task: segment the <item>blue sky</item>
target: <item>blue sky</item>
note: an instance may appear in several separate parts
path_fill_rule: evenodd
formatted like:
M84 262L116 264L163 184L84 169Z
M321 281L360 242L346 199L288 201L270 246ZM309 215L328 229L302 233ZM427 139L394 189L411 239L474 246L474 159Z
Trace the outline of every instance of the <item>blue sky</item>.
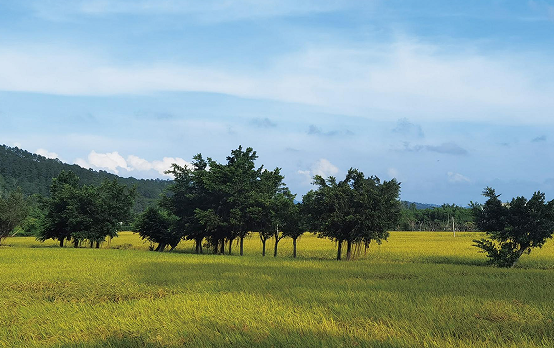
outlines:
M402 184L401 199L437 204L482 201L481 190L491 185L507 199L539 190L554 198L554 0L516 1L415 1L261 0L257 1L117 0L110 1L0 0L0 142L88 167L141 178L164 177L163 172L171 162L186 163L198 152L221 161L238 145L254 147L266 168L281 167L287 184L300 196L309 190L313 174L343 176L350 166L386 180L396 177Z

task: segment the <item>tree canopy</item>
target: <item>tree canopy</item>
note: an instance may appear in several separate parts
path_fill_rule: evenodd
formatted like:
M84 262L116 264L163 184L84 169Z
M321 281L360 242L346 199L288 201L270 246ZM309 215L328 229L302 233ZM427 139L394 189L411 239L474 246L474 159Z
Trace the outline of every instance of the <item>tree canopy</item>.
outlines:
M75 173L62 171L58 177L54 178L50 189L50 197L43 201L45 213L42 224L42 228L38 237L41 240L54 239L59 241L62 247L65 240L72 240L76 248L83 240L89 240L91 247L95 242L97 247L107 237L117 236L117 231L121 223L129 220L131 216L131 209L135 195L135 188L129 189L115 180L105 180L99 186L89 185L80 185L79 179Z
M473 209L477 226L488 234L488 238L474 240L475 246L481 249L489 258L489 262L500 267L512 267L524 253L530 253L533 248L542 247L547 240L552 237L554 230L554 200L546 202L544 193L536 191L529 200L522 196L514 198L509 203L504 203L499 199L500 195L496 193L494 189L487 187L483 192L484 196L488 198L484 204L473 204Z
M343 241L347 243L347 260L352 258L352 245L368 244L374 240L379 243L388 237L388 229L397 225L400 214L400 203L399 199L400 185L395 179L381 183L380 179L374 176L365 177L362 171L351 168L343 181L338 181L333 176L326 179L320 176L314 176L314 183L318 188L309 192L304 197L303 203L310 219L310 226L322 236L338 241L337 260L341 259Z

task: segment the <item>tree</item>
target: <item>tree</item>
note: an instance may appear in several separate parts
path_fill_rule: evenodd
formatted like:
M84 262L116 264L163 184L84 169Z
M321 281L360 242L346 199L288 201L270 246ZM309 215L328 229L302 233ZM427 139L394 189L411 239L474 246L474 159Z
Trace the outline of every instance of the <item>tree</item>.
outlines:
M287 188L285 187L273 197L271 208L271 217L274 222L273 236L274 240L274 257L276 257L278 252L278 245L281 240L286 237L290 237L293 238L293 256L296 257L296 241L299 236L297 233L299 224L299 207L294 203L295 195Z
M50 197L43 202L45 213L42 224L42 228L37 239L44 241L48 239L54 239L59 241L60 248L64 246L64 241L71 239L73 230L70 223L71 215L71 206L74 206L74 201L77 194L79 179L72 171L62 171L57 177L52 179L52 183L50 189Z
M314 176L314 183L318 188L309 192L303 199L310 222L311 227L317 231L320 237L325 237L336 240L338 244L337 255L337 261L342 258L342 245L346 241L347 249L347 260L352 259L353 245L364 243L368 245L373 240L379 243L388 237L388 229L397 225L400 214L400 203L399 199L400 185L395 179L381 183L376 176L366 177L361 171L351 168L343 181L338 181L333 177L325 179L318 175Z
M208 211L212 206L213 197L211 197L205 185L208 163L200 153L193 157L192 168L173 164L171 169L166 173L174 175L174 179L173 184L169 185L165 193L161 198L159 205L166 210L175 216L174 229L174 233L180 233L182 238L195 241L195 249L196 253L202 253L202 242L207 236L206 226L202 222L203 221L197 214L197 208L201 211Z
M195 210L195 215L205 231L209 231L209 239L216 250L220 247L223 254L225 241L229 242L229 254L231 250L232 242L238 238L240 242L240 255L243 255L243 247L244 239L253 228L260 220L260 184L261 176L264 171L262 166L257 169L254 163L258 156L251 147L244 149L240 145L239 148L231 151L231 155L227 157L227 163L221 164L209 158L207 160L208 169L200 176L196 178L205 190L208 204L204 204Z
M306 226L304 210L304 203L294 203L294 200L292 205L287 204L287 209L282 210L285 214L283 224L283 236L292 238L293 246L293 257L296 258L297 256L297 241L300 236L306 232Z
M546 202L544 193L538 191L528 200L523 197L515 197L508 203L502 203L494 189L487 187L483 192L484 196L488 198L484 205L472 203L473 210L478 228L487 233L488 238L474 240L474 245L487 255L491 264L501 267L513 267L523 253L529 254L533 248L542 247L547 239L551 238L554 231L554 200Z
M91 248L95 243L97 249L107 236L115 237L120 224L130 219L135 193L135 187L130 189L114 180L104 180L99 186L87 185L79 186L79 178L72 172L63 172L52 181L50 198L46 199L44 203L46 212L43 218L42 229L37 239L44 241L48 239L57 239L60 243L60 247L63 247L64 240L73 240L74 247L78 247L82 241L89 240Z
M176 218L170 215L166 212L155 207L149 207L139 216L135 224L135 229L139 234L142 239L146 239L153 243L157 243L159 245L153 250L163 252L167 245L171 246L172 251L178 244L181 239L181 234L175 231L174 224Z
M107 237L116 237L120 223L129 221L131 217L131 212L136 194L136 187L130 189L123 185L119 184L117 180L112 180L105 180L98 186L84 186L81 191L86 195L79 200L81 204L85 203L78 212L81 214L81 222L76 222L76 226L85 226L87 222L89 225L84 230L84 236L91 244L95 243L98 249L100 244Z
M11 193L4 198L0 195L0 243L13 232L16 227L24 221L28 213L28 205L20 189L11 192Z

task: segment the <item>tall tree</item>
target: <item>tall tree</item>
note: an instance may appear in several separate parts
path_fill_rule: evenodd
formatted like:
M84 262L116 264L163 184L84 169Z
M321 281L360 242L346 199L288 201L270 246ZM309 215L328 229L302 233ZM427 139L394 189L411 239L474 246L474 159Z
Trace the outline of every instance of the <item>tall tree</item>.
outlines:
M206 225L202 223L208 216L201 217L196 215L197 208L201 211L206 211L212 208L214 197L210 195L206 187L206 176L210 173L207 171L208 163L200 153L193 157L192 168L175 164L167 173L174 175L174 181L167 189L160 202L160 206L170 212L176 217L175 226L175 233L180 233L182 238L195 241L195 249L196 253L202 253L202 242L207 235Z
M546 202L544 192L535 192L529 201L523 197L515 197L508 203L502 203L494 189L487 187L483 192L484 196L488 198L484 205L472 203L475 219L478 227L487 233L489 238L474 240L474 245L482 250L489 258L489 262L500 267L513 267L522 254L531 252L533 248L542 247L547 240L552 237L554 230L554 200Z
M62 171L57 177L52 179L52 183L50 187L50 197L43 202L45 213L43 217L42 228L37 239L44 241L48 239L58 240L60 247L64 247L64 241L71 239L73 229L70 221L72 212L72 206L75 206L74 200L76 199L79 183L79 179L72 171Z
M13 232L16 227L24 221L28 213L28 205L20 189L13 191L5 197L0 196L0 243Z
M238 238L240 243L240 256L244 251L244 239L252 229L252 225L256 222L256 218L259 214L259 202L258 193L260 176L263 171L263 166L256 168L255 161L258 157L255 151L250 147L243 150L241 145L237 150L232 150L225 164L221 164L209 158L207 162L209 169L202 178L203 184L210 198L210 206L203 207L196 210L197 217L204 222L204 228L207 229L209 224L210 234L210 239L215 249L220 245L222 251L225 239L231 247L233 240Z
M337 254L337 260L342 259L342 246L346 241L347 253L347 261L353 258L353 244L370 243L373 239L379 243L388 237L388 229L393 227L397 224L400 214L400 203L399 199L400 185L395 179L381 183L376 176L366 177L360 170L350 168L344 180L338 181L333 177L325 179L318 175L314 176L314 183L318 188L308 193L303 200L310 220L311 227L316 229L321 237L326 237L337 241L338 245Z

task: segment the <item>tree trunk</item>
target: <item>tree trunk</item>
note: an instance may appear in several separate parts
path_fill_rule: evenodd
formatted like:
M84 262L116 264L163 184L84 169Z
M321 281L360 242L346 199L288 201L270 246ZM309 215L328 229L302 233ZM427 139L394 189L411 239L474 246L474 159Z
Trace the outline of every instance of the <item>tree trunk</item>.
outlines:
M262 239L263 248L262 252L262 256L265 256L266 244L266 239Z
M347 254L346 258L347 260L351 260L352 258L352 241L348 240L347 241Z
M297 238L293 238L293 257L296 258L297 254Z
M90 244L90 248L93 248L93 243L94 243L91 239Z
M64 238L63 238L59 240L59 245L62 249L64 246Z
M159 252L163 252L166 246L166 243L159 243L159 244L155 251Z
M232 247L233 239L230 239L229 241L228 254L231 255L232 251Z
M337 259L337 260L341 260L342 243L344 241L340 240L338 242Z
M169 251L171 252L172 251L176 248L177 244L175 245L171 245L171 247Z
M223 256L225 252L225 239L223 238L221 239L220 248L220 252Z
M97 240L95 248L97 248L97 250L100 246L100 242L98 241Z
M277 235L275 239L274 252L274 257L278 256L277 255L278 249L278 244L280 240Z
M240 256L243 256L243 248L244 236L241 236L240 239Z
M196 245L195 246L195 253L198 254L200 253L201 247L201 239L200 241L197 237L195 240Z
M74 238L73 245L74 243L74 248L78 248L79 244L79 240L75 239Z
M364 253L366 256L369 249L371 241L371 240L365 242L365 248Z

